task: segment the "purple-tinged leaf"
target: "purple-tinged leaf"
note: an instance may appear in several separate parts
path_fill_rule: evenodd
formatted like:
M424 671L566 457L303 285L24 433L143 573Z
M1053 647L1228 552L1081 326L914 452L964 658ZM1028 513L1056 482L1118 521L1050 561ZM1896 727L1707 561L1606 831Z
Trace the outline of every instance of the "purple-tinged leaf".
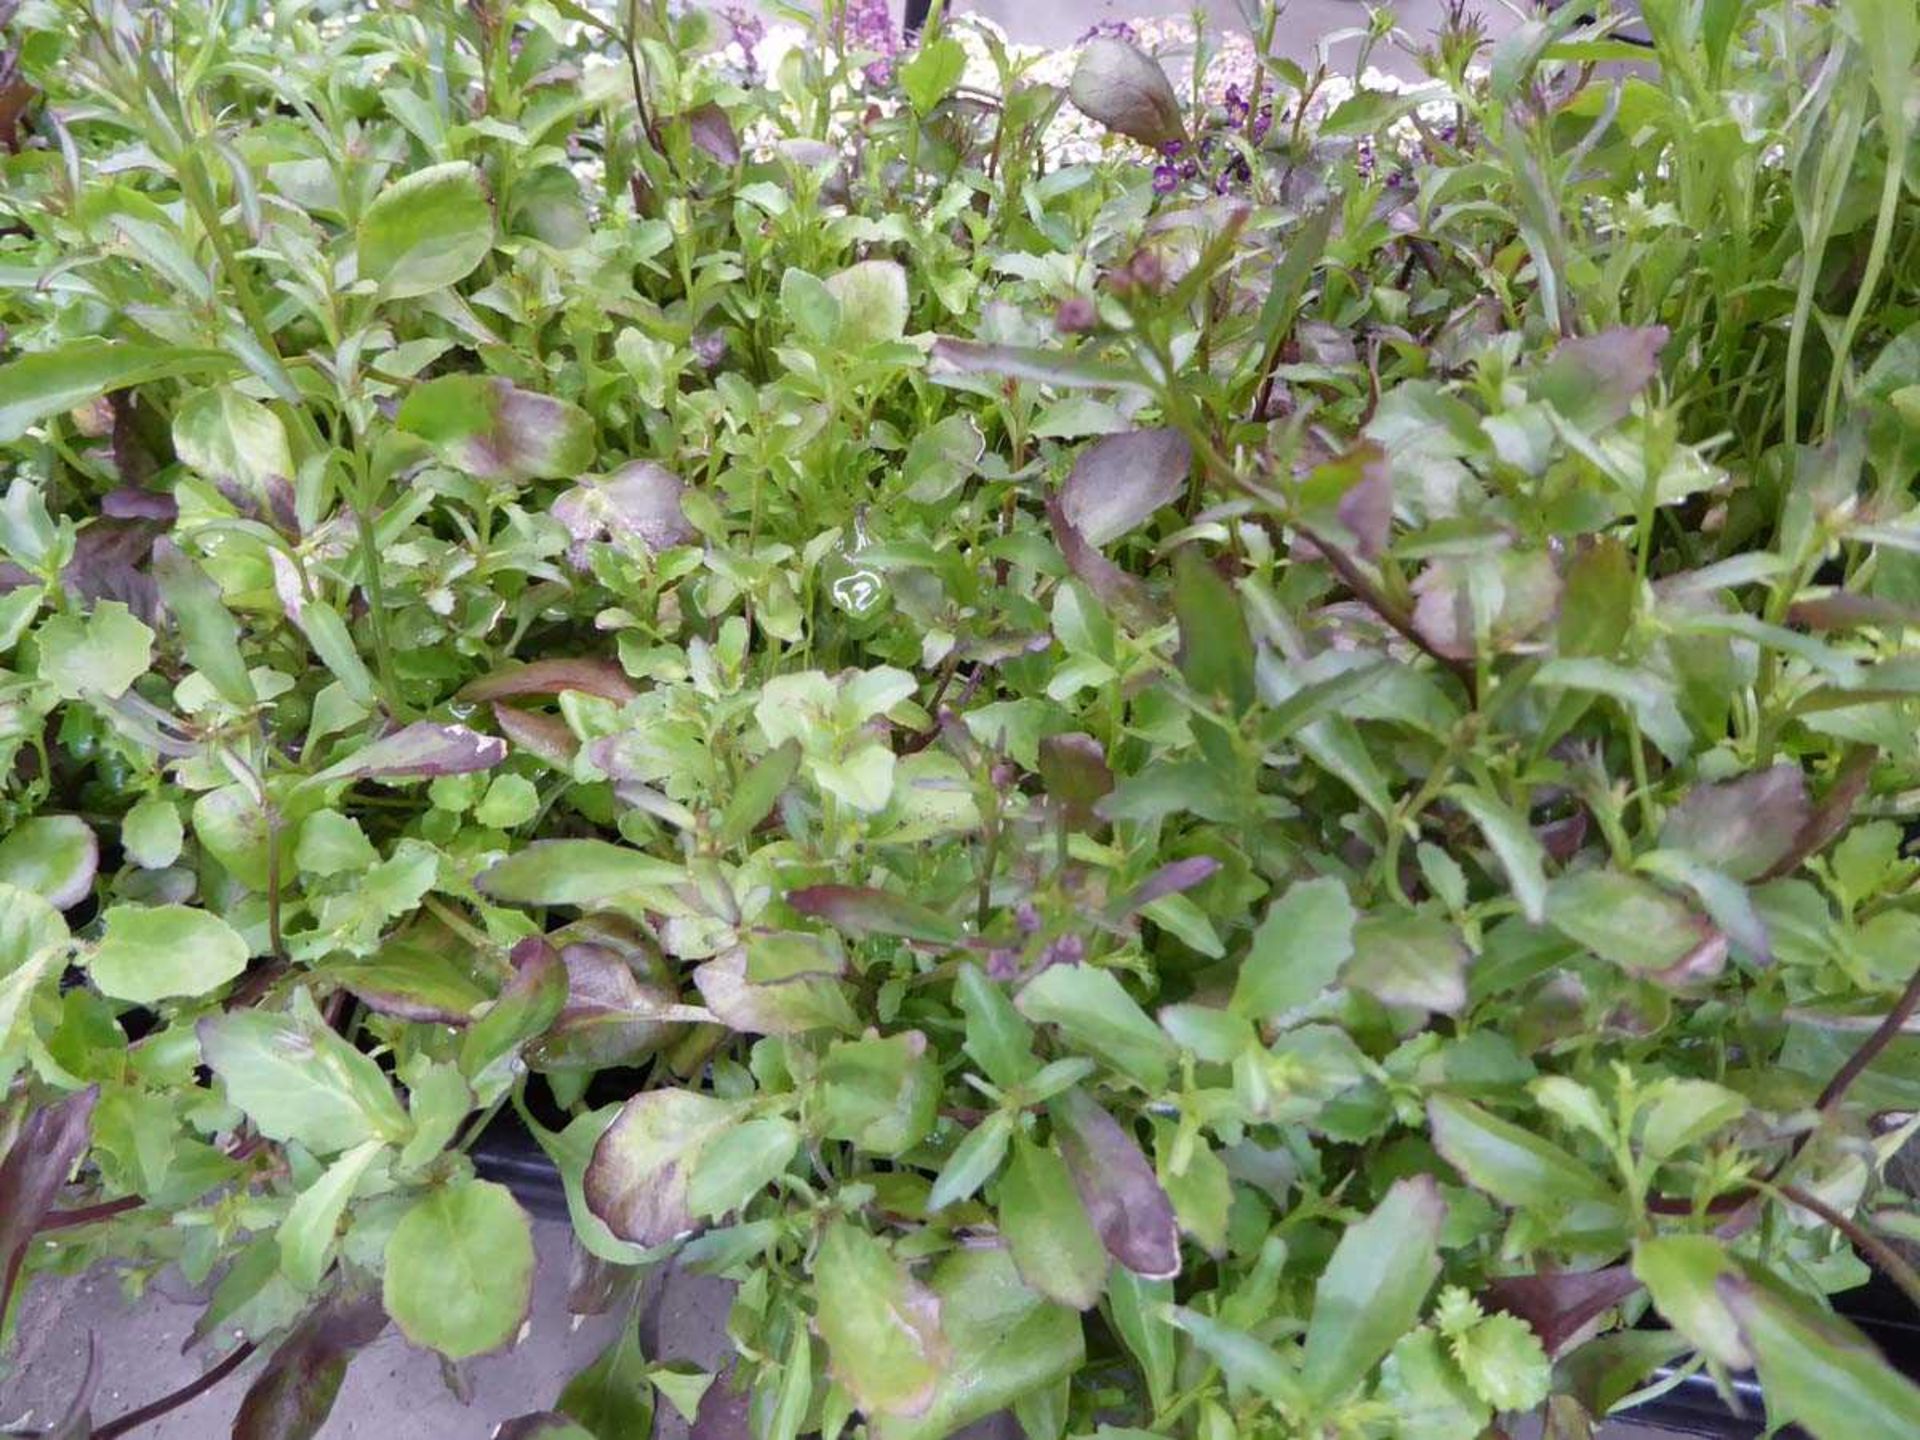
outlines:
M1833 782L1794 837L1792 846L1757 878L1763 882L1789 874L1808 858L1822 850L1846 829L1856 805L1869 788L1878 753L1872 746L1860 745L1849 751Z
M1593 336L1564 339L1533 379L1533 397L1544 400L1572 424L1590 427L1612 424L1629 413L1633 401L1659 372L1659 354L1670 336L1665 326L1615 328Z
M1139 378L1125 369L1062 351L986 343L943 337L935 340L929 357L928 376L936 380L954 376L1008 378L1072 389L1146 389Z
M1061 512L1086 543L1099 548L1128 533L1180 496L1188 481L1192 460L1191 446L1178 430L1159 428L1108 435L1082 450L1060 491Z
M519 388L502 377L456 373L415 385L397 411L396 425L428 442L447 465L484 480L519 483L538 478L573 478L594 463L595 427L592 417L567 401Z
M506 746L499 738L482 735L463 725L420 721L361 748L309 779L308 784L316 785L345 780L388 780L417 779L468 773L492 768L505 758Z
M618 1237L648 1247L664 1244L692 1232L696 1225L687 1205L687 1184L703 1146L735 1123L740 1114L737 1104L689 1090L669 1088L644 1092L630 1098L597 1142L583 1179L586 1207Z
M1765 1396L1769 1429L1796 1423L1819 1440L1854 1440L1858 1437L1910 1437L1920 1416L1920 1387L1886 1360L1867 1337L1846 1321L1777 1288L1758 1284L1744 1274L1726 1273L1717 1280L1718 1299L1733 1320L1753 1357ZM1899 67L1903 78L1910 64L1904 60Z
M38 815L16 823L0 841L0 881L37 894L58 910L69 910L90 896L98 868L99 850L96 835L82 818L72 815Z
M1630 1265L1620 1264L1589 1271L1546 1272L1498 1278L1490 1282L1481 1295L1490 1308L1518 1316L1535 1332L1550 1357L1557 1358L1585 1338L1594 1322L1642 1288Z
M1038 747L1039 772L1048 797L1058 808L1069 828L1083 829L1093 820L1096 803L1114 789L1114 777L1107 764L1103 748L1092 736L1081 732L1070 732L1043 738Z
M730 1029L740 1033L775 1035L799 1034L825 1029L845 1034L860 1028L843 986L832 973L802 973L775 983L754 983L747 978L748 957L743 947L737 947L699 965L692 974L695 985L711 1014Z
M1384 453L1376 443L1364 442L1346 459L1358 462L1360 473L1345 490L1336 504L1337 519L1353 538L1356 553L1366 560L1377 560L1386 549L1391 533L1394 498L1390 466Z
M1670 989L1685 990L1711 981L1724 972L1729 946L1728 936L1717 930L1711 930L1699 942L1672 964L1652 973L1648 978Z
M1678 898L1640 876L1609 869L1596 869L1558 877L1549 886L1546 910L1548 924L1604 960L1636 975L1651 975L1680 964L1715 934L1711 925Z
M530 695L554 695L574 690L623 704L639 694L631 681L615 662L591 657L573 657L542 660L506 667L468 683L459 693L460 700L471 702L493 701Z
M896 936L939 945L958 943L962 933L958 924L918 903L893 893L868 887L820 885L789 892L786 903L801 914L820 919L857 938L877 934Z
M153 521L170 526L178 517L178 504L172 495L129 486L123 486L103 496L100 502L101 513L110 519Z
M91 1118L100 1093L97 1085L31 1110L0 1165L0 1315L6 1314L24 1251L89 1143Z
M1069 569L1099 599L1143 628L1149 628L1154 620L1154 607L1145 586L1136 578L1117 566L1096 548L1088 543L1067 517L1058 491L1047 500L1048 514L1055 540Z
M1058 1148L1068 1167L1081 1201L1109 1254L1128 1269L1151 1280L1175 1276L1180 1269L1179 1234L1175 1213L1149 1162L1131 1135L1105 1110L1083 1092L1073 1088L1048 1104Z
M520 940L510 952L511 974L491 1008L469 1025L462 1045L461 1067L469 1077L476 1077L500 1059L545 1033L560 1015L568 999L568 973L564 963L544 937L536 936Z
M635 1063L675 1032L673 1023L661 1017L679 1002L677 993L658 978L640 979L627 955L610 945L589 941L567 944L560 952L566 971L568 988L565 1005L530 1057L537 1068L547 1071L569 1069L590 1071Z
M727 112L718 104L709 102L688 111L684 117L689 129L689 137L695 146L723 165L732 166L739 162L742 153L737 132Z
M77 536L72 556L62 572L62 581L77 594L92 602L111 601L122 603L136 617L147 623L156 622L160 609L158 586L149 570L153 544L164 532L164 526L154 520L98 518L86 525Z
M575 542L570 557L578 569L586 565L587 543L607 536L620 543L633 543L651 554L694 540L698 533L686 518L681 501L687 489L679 477L652 461L640 460L631 462L603 479L583 482L559 497L552 507L553 516L564 525Z
M1209 856L1193 856L1170 862L1158 868L1114 907L1114 914L1120 917L1137 912L1161 899L1196 887L1210 878L1221 868L1218 860Z
M1493 612L1488 618L1486 640L1493 653L1506 652L1536 634L1556 613L1562 585L1550 557L1543 551L1507 551L1468 558L1443 557L1430 563L1411 585L1416 599L1412 626L1435 654L1453 660L1472 660L1477 650L1474 591L1477 582Z
M1696 785L1667 816L1659 838L1662 848L1681 850L1738 881L1750 881L1767 872L1787 854L1813 815L1804 775L1797 765L1784 762L1722 783Z
M557 716L521 709L495 702L490 708L497 726L514 745L538 757L554 767L570 771L580 743L565 720Z
M750 1391L735 1386L732 1366L714 1377L701 1396L689 1434L689 1440L750 1440L752 1432L749 1422Z
M1435 917L1403 914L1364 917L1353 931L1353 954L1343 973L1344 983L1385 1003L1444 1014L1456 1014L1466 1003L1465 967L1469 956L1465 945L1451 925Z
M243 1397L233 1423L232 1440L311 1440L320 1433L330 1413L354 1352L371 1343L386 1328L387 1318L376 1295L351 1296L335 1292L320 1302L276 1349Z
M1083 49L1070 82L1070 96L1077 109L1106 128L1154 148L1186 138L1180 104L1172 86L1160 64L1136 46L1118 38L1103 36L1091 40Z

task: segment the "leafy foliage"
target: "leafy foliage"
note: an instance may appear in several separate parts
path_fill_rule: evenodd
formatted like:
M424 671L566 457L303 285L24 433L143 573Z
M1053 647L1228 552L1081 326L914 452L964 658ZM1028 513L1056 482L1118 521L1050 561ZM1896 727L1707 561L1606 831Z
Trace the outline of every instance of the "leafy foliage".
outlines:
M940 24L905 56L871 6L835 4L766 69L707 12L517 0L368 8L316 25L303 9L32 0L7 14L0 242L0 830L0 1327L23 1278L106 1259L211 1285L200 1333L267 1350L235 1433L315 1434L352 1356L388 1323L453 1364L515 1342L533 1281L528 1216L469 1154L495 1117L518 1118L552 1157L595 1276L681 1263L735 1280L734 1363L710 1380L648 1361L635 1328L508 1435L640 1434L662 1396L704 1437L931 1439L1008 1408L1029 1435L1458 1437L1541 1404L1564 1435L1630 1397L1664 1361L1759 1369L1772 1416L1824 1436L1913 1433L1920 1395L1822 1306L1917 1222L1881 1168L1913 1131L1919 870L1904 848L1919 769L1920 332L1911 4L1642 6L1656 64L1607 78L1616 22L1567 5L1493 46L1458 14L1424 55L1432 88L1320 101L1335 76L1266 55L1252 94L1213 104L1118 34L1098 36L1056 84L990 32ZM1062 157L1050 138L1069 103L1116 134L1091 158Z

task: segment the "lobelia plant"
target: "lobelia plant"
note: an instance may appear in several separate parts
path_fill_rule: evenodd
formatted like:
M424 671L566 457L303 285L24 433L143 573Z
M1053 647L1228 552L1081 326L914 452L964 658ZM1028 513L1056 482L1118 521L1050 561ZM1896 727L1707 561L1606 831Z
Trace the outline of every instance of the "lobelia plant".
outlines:
M1374 89L1270 55L1279 10L1258 7L1254 73L1215 104L1118 30L1089 37L1072 72L937 14L911 52L863 5L829 3L780 45L748 15L517 0L356 8L30 0L2 7L0 751L0 1336L36 1281L110 1263L134 1294L166 1271L203 1290L210 1370L187 1394L98 1420L90 1386L46 1434L120 1436L266 1351L233 1422L240 1437L317 1435L352 1356L389 1325L460 1372L520 1334L536 1261L528 1214L472 1157L496 1123L530 1131L563 1179L581 1269L573 1303L627 1316L608 1352L501 1436L636 1436L664 1397L702 1438L928 1440L1009 1410L1027 1437L1477 1437L1530 1410L1564 1440L1682 1370L1759 1373L1770 1421L1845 1440L1915 1433L1920 1393L1827 1303L1878 1268L1920 1300L1895 1242L1920 1235L1920 1212L1884 1171L1920 1122L1920 870L1904 852L1916 774L1920 332L1911 4L1641 6L1659 64L1608 77L1618 22L1567 6L1492 45L1462 12L1426 47L1380 23L1366 39L1420 50L1427 89ZM731 1363L707 1377L642 1353L635 1279L673 1264L734 1281ZM1115 133L1092 159L1059 154L1067 105Z

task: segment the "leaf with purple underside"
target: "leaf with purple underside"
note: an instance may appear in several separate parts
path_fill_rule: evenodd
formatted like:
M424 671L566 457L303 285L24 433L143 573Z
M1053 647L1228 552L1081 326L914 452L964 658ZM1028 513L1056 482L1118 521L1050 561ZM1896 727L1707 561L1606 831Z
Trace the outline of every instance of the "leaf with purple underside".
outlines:
M633 461L608 476L579 484L555 500L551 511L576 541L571 557L576 567L585 567L587 542L605 537L636 544L645 551L655 553L694 540L698 533L687 519L681 502L687 490L680 478L653 461Z
M1564 339L1534 376L1531 388L1535 398L1546 401L1565 419L1584 428L1615 423L1629 412L1633 401L1659 372L1659 355L1670 335L1665 326L1615 328L1592 336Z
M1108 1252L1122 1265L1147 1278L1167 1278L1179 1273L1180 1263L1178 1227L1174 1211L1149 1162L1130 1134L1104 1109L1083 1092L1075 1088L1054 1099L1047 1107L1054 1126L1057 1147L1069 1170L1086 1211Z
M566 657L546 659L502 668L466 684L459 693L459 699L469 702L487 702L532 695L544 696L578 691L620 704L632 699L639 693L624 671L615 662L591 657Z
M689 1090L668 1088L644 1092L629 1099L597 1143L583 1180L586 1205L616 1236L651 1248L692 1232L696 1225L687 1205L687 1185L701 1148L738 1119L738 1105Z
M1082 450L1060 492L1061 508L1068 521L1088 544L1101 548L1136 528L1159 510L1175 501L1185 489L1192 463L1192 448L1181 433L1168 427L1109 435Z
M1725 782L1696 785L1668 814L1660 835L1661 848L1681 850L1738 881L1750 881L1766 873L1792 850L1796 838L1814 817L1803 773L1797 765L1784 762Z
M0 1315L5 1313L25 1249L65 1183L76 1162L86 1151L90 1139L92 1114L99 1097L98 1086L92 1086L31 1110L0 1165L0 1274Z
M415 385L397 411L396 425L431 445L446 464L478 478L515 484L538 478L573 478L593 464L595 449L595 424L588 414L565 400L519 388L503 377L456 373Z
M933 944L955 944L962 936L958 924L907 898L874 888L836 885L820 885L789 892L786 903L801 914L827 921L837 928L855 936L892 935Z
M321 1301L276 1349L244 1395L233 1423L233 1440L312 1440L326 1423L354 1352L371 1343L386 1328L387 1318L377 1296L335 1292Z
M319 785L344 780L408 780L460 774L490 769L506 757L505 743L495 737L485 736L464 725L419 721L357 750L307 780L308 785Z

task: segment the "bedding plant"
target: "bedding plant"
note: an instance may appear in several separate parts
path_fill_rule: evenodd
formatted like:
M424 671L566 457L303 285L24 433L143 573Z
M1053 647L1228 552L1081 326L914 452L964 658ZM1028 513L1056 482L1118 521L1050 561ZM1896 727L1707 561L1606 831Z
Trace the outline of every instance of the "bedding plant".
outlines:
M1270 55L1280 9L1252 8L1254 73L1227 93L1105 31L1066 68L938 15L915 47L833 0L776 47L752 15L545 0L331 6L25 0L0 6L0 454L0 1239L7 1327L33 1285L107 1263L134 1294L166 1272L203 1293L209 1383L242 1366L237 1436L318 1434L351 1355L391 1326L461 1376L521 1332L535 1260L528 1214L473 1158L491 1128L530 1131L564 1180L578 1254L574 1304L628 1316L610 1350L501 1435L633 1437L671 1405L701 1438L929 1440L1007 1410L1026 1436L1475 1438L1530 1410L1561 1440L1683 1375L1758 1372L1770 1421L1850 1440L1915 1434L1920 1394L1829 1307L1874 1268L1920 1292L1898 1252L1920 1215L1883 1169L1920 1122L1920 872L1905 843L1920 796L1920 163L1912 4L1644 0L1647 52L1583 6L1528 18L1495 46L1467 12L1418 37L1381 12L1310 66ZM732 1359L710 1378L641 1353L635 1281L670 1264L733 1280ZM186 1396L107 1417L86 1389L44 1434L124 1435ZM1429 79L1397 91L1364 82L1387 47L1419 56ZM1067 118L1105 139L1063 154Z

